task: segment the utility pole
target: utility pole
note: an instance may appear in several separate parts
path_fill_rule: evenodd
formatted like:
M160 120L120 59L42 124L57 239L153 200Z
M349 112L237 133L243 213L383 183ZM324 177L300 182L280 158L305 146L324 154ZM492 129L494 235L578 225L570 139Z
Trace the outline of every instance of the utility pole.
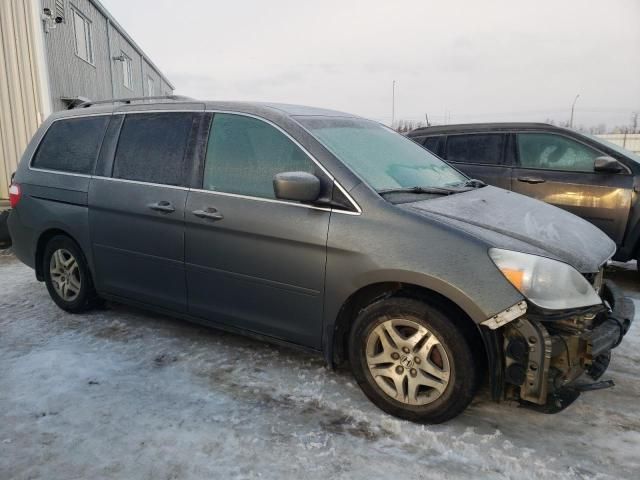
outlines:
M430 127L431 125L429 121L428 115L426 112L425 115L426 123L427 127Z
M632 132L630 133L636 134L634 133L639 133L638 130L638 118L639 114L638 112L634 112L632 115Z
M577 101L580 96L580 94L577 94L572 104L571 110L571 114L569 124L569 128L573 128L573 124L574 114L575 105Z
M395 118L395 86L396 82L397 81L393 80L392 85L392 104L391 123L391 128L394 128Z

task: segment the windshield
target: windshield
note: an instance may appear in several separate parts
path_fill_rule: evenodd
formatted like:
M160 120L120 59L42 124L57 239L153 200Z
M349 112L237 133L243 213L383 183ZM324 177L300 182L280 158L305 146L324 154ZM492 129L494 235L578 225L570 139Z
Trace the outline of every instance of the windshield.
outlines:
M298 121L314 135L322 144L347 165L375 190L380 191L414 187L438 187L443 188L464 184L468 179L443 161L407 138L378 123L363 119L335 117L297 117Z

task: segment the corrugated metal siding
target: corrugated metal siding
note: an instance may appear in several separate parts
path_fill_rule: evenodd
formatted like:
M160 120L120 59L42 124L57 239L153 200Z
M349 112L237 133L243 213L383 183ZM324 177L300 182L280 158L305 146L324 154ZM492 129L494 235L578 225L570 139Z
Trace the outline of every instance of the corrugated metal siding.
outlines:
M48 69L50 76L52 102L54 111L67 108L60 97L72 98L80 96L96 100L147 95L146 76L148 71L156 80L159 87L161 75L145 61L135 48L90 0L75 0L71 3L67 0L65 6L66 22L58 25L56 29L45 35L47 53ZM91 35L93 47L93 66L75 54L75 35L71 8L75 8L91 21ZM111 59L121 55L121 51L132 59L132 88L125 87L123 79L123 62ZM56 0L42 0L43 7L48 6L53 9ZM162 92L173 92L164 82ZM113 86L110 80L113 73Z
M95 0L0 0L0 201L7 199L11 173L16 169L18 161L31 137L48 112L67 108L61 97L75 98L81 96L95 100L148 95L146 81L147 75L153 77L158 94L171 94L173 89L152 64L141 55L136 47L120 32L115 20L107 18L110 14ZM93 50L93 64L87 62L75 54L75 35L72 8L76 9L91 22L91 35ZM55 15L64 12L65 21L43 33L40 20L41 8L49 7ZM132 59L132 89L125 88L123 80L122 62L112 60L111 56L119 56L123 52Z
M101 13L87 0L74 0L73 4L66 2L65 8L66 22L60 24L53 30L45 34L45 40L50 84L51 98L53 110L61 110L67 108L61 97L72 97L82 96L95 100L99 100L111 98L110 63L107 38L107 22ZM72 9L72 5L91 22L91 34L93 49L93 65L76 55L75 50L75 36ZM42 0L43 6L54 7L54 0Z
M8 188L11 173L15 171L19 160L28 142L42 120L43 111L38 66L36 55L36 34L33 18L32 2L23 0L1 0L0 5L0 200L8 199Z
M144 95L150 96L153 92L149 92L148 85L148 78L152 78L154 83L154 87L155 91L153 93L156 95L162 95L166 92L163 86L163 82L159 74L143 59L142 63L143 81Z
M114 95L115 98L144 96L142 77L142 68L141 66L142 58L123 36L115 29L110 29L111 43L112 56L119 56L123 51L132 61L132 89L125 87L123 74L124 62L117 61L113 61L114 85L115 90Z

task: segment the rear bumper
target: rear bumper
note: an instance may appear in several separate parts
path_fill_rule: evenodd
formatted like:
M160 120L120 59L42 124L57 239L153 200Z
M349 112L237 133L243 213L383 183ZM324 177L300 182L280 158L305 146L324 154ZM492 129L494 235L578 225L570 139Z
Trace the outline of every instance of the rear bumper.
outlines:
M35 261L34 238L33 231L27 227L22 223L17 209L11 210L7 220L8 227L12 240L13 254L21 261L30 267L35 269Z
M507 398L517 400L524 404L548 412L558 411L569 405L582 391L590 389L581 378L584 374L594 380L599 379L605 372L609 364L612 350L620 344L634 321L635 310L633 302L612 282L606 280L600 293L606 307L599 312L546 321L542 318L531 319L525 316L507 325L504 331L505 388Z

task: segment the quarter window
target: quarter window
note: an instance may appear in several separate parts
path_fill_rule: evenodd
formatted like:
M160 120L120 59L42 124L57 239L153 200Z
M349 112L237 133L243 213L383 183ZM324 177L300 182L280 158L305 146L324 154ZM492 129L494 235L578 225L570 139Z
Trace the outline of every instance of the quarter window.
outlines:
M500 164L502 156L505 135L501 134L471 134L469 135L451 135L447 137L446 157L447 161L464 163L479 164Z
M301 171L315 173L315 165L299 147L277 129L263 121L249 117L231 114L216 114L211 129L205 165L203 189L266 198L275 198L273 187L273 178L278 173L293 171Z
M93 64L93 50L91 26L91 22L81 13L77 10L73 8L73 19L75 38L75 51L78 56L89 63Z
M121 53L123 60L122 64L123 68L123 83L126 88L132 89L133 82L132 81L132 62L131 58L127 56L124 52Z
M133 114L126 115L120 136L114 162L113 177L159 184L183 186L185 176L185 152L194 117L192 113L179 112L179 113Z
M85 174L92 174L109 117L105 115L64 120L59 120L53 123L47 132L32 161L32 166L38 168Z
M594 172L594 160L601 154L597 151L583 144L563 136L547 133L520 133L518 137L519 165L524 168L532 168L569 171Z

